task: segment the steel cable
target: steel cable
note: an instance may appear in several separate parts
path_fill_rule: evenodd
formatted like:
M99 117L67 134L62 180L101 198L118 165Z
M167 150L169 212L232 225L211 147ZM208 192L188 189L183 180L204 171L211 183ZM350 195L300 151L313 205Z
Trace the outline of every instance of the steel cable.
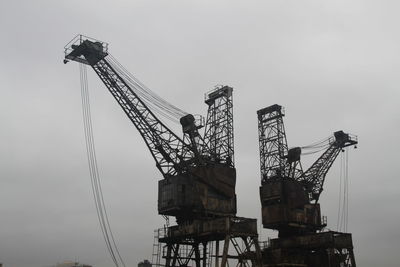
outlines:
M175 122L179 122L179 119L188 113L180 109L163 99L152 91L146 86L142 83L126 69L111 55L108 55L109 61L113 68L123 77L125 81L138 96L140 96L143 101L156 113L170 120Z
M305 150L308 152L302 152L302 155L309 155L313 154L318 153L326 149L330 146L330 137L329 137L313 143L309 145L299 147L302 149L300 150Z
M130 87L140 98L148 107L151 110L155 113L163 117L176 123L179 122L179 118L182 117L171 111L161 104L151 99L151 96L150 96L142 90L138 88L136 84L127 76L115 65L112 63L110 63L115 70L119 73L124 80Z
M324 146L318 147L316 147L315 150L309 151L307 152L303 152L302 155L309 155L313 154L318 153L325 150L329 147L329 144Z
M102 234L106 244L107 249L116 267L121 265L125 267L125 264L121 256L115 241L111 228L106 208L103 194L101 184L97 161L94 141L90 107L87 74L86 66L80 63L80 74L81 90L82 108L84 127L85 139L89 169L94 200L97 214Z
M139 89L137 86L129 77L124 74L120 74L125 78L125 80L135 92L154 112L166 118L175 122L178 122L181 117L184 116L183 113L179 113L175 110L170 108L169 106L162 102L156 99L151 95L150 95L139 87Z
M337 230L340 231L347 232L348 230L349 203L349 188L348 165L348 152L347 148L345 152L341 156L340 176L339 187L339 200L338 211L337 226Z
M342 193L342 183L343 177L344 161L343 154L341 154L340 165L339 185L339 193L338 202L339 200L338 206L337 223L337 231L340 231L341 225L340 227L341 219L341 211Z
M303 146L300 148L305 149L317 147L322 145L322 146L326 144L327 142L328 144L331 137L326 137L328 138L325 138L321 140L310 144L306 146Z
M345 232L349 231L348 230L348 223L349 205L349 185L348 168L349 164L348 163L348 150L347 148L345 153L346 163L345 168L346 186L346 211L345 228Z
M90 104L88 98L86 68L82 64L81 69L81 83L82 107L84 119L85 138L86 142L87 153L92 186L96 208L100 225L107 247L112 258L115 264L118 265L110 242L110 238L105 225L105 221L103 209L101 207L102 202L99 193L99 188L98 171L96 158L95 154L92 129L91 124Z

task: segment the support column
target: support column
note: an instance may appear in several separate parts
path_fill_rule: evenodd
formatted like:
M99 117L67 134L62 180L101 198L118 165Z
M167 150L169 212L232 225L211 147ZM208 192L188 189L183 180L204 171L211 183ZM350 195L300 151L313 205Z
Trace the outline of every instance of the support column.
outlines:
M179 253L179 244L177 244L176 247L175 252L173 257L172 266L173 267L177 266L176 265L176 263Z
M207 258L208 260L207 253L207 242L204 242L202 243L203 247L203 267L207 267Z
M219 240L216 240L218 241L214 241L216 242L215 257L215 267L219 267Z
M192 246L194 247L195 257L196 267L201 267L200 262L200 258L199 243L196 243Z
M230 234L226 235L224 242L223 254L222 256L221 267L226 267L228 254L230 239L230 235L228 235Z
M354 254L353 249L349 249L349 253L351 264L352 267L356 267L356 264Z
M172 244L167 244L167 248L166 263L166 267L170 267L171 266L170 264L171 258Z
M246 237L242 237L242 241L243 240L246 247L246 252L250 252L251 251L251 247ZM252 258L251 260L252 266L256 266L256 260Z
M256 266L262 266L262 255L260 245L257 237L253 237L254 247L255 245L256 257Z

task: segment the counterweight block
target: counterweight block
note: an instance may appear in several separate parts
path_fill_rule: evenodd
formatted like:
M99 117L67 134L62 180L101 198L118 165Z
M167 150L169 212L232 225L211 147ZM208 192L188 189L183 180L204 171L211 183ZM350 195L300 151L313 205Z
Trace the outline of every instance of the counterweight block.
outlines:
M176 216L178 223L191 220L191 218L200 218L224 216L232 216L236 214L236 197L235 192L236 170L232 168L217 165L213 167L197 167L192 169L190 173L183 175L172 176L159 181L158 198L158 211L160 215Z
M308 195L300 182L290 179L281 179L277 180L271 180L264 182L260 188L260 196L262 207L262 221L264 228L279 230L279 235L282 236L290 235L296 233L307 232L319 230L326 226L325 224L321 222L320 208L319 204L310 204Z

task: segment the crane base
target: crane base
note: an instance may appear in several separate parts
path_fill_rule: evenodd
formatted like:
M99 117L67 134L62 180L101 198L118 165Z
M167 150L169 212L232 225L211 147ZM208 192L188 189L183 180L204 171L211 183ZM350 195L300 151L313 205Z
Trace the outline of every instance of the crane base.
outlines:
M234 261L245 266L261 266L261 252L258 241L257 226L256 219L243 218L239 217L223 217L221 218L200 220L196 220L191 223L169 227L161 230L162 234L158 238L159 245L163 244L163 253L162 257L165 261L165 264L153 263L154 265L165 266L191 266L202 267L214 265L218 267L224 267L228 265L228 262ZM231 254L228 254L230 244L232 244L234 249L230 250ZM220 241L223 241L223 246L220 251ZM243 242L240 246L238 242Z
M270 243L262 251L264 267L291 266L318 267L355 267L356 265L353 250L352 236L348 233L344 233L329 231L330 232L313 233L300 236L296 236L285 238L279 238L270 240Z

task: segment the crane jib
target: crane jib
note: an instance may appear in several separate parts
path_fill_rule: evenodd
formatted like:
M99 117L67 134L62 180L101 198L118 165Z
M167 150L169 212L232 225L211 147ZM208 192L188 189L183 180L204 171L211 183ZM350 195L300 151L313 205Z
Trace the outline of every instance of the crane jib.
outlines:
M236 212L236 196L235 192L236 178L236 170L234 166L233 131L233 107L232 88L227 86L216 87L208 96L205 101L208 106L207 120L204 136L200 135L198 130L203 127L193 115L186 113L161 99L152 92L132 75L108 53L108 45L99 41L78 35L65 48L65 63L71 60L90 65L139 132L155 160L157 169L162 173L164 179L160 180L158 190L159 194L158 205L158 213L165 216L176 216L178 224L198 218L213 218L223 216L234 216ZM159 119L155 108L166 108L166 114L177 118L179 114L183 132L183 138L179 137Z
M284 109L279 105L275 104L257 111L259 139L261 180L260 197L262 208L262 223L265 228L278 230L281 237L302 233L306 231L313 232L323 229L326 225L320 214L320 207L318 201L323 188L326 175L339 154L344 148L358 143L357 137L337 130L331 137L308 146L288 148L285 129L283 121ZM300 160L303 150L314 149L314 152L307 152L303 154L315 153L324 151L320 157L304 172Z
M116 70L105 58L108 54L107 50L108 46L99 41L80 37L65 48L65 60L71 60L90 65L106 86L126 114L136 127L143 138L157 164L163 175L171 175L183 172L182 168L187 168L182 162L189 162L196 154L192 151L192 147L187 144L159 120Z

